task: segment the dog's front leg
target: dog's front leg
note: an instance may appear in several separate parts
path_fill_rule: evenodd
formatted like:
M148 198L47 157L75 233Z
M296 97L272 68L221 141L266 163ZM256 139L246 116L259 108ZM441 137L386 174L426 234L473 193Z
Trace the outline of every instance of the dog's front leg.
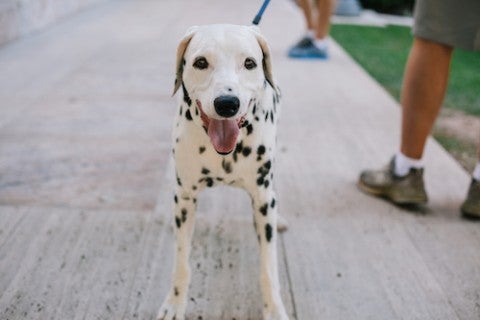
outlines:
M289 320L280 295L280 286L278 273L277 250L276 242L277 238L277 208L274 190L262 188L251 194L254 211L254 223L259 242L261 255L260 260L260 280L264 303L263 310L264 320Z
M191 272L189 264L189 257L191 249L191 243L194 229L196 205L196 195L184 192L178 188L174 198L174 214L175 212L174 220L175 236L176 240L174 265L171 288L161 307L157 317L158 320L183 320L185 317L188 289L191 277Z

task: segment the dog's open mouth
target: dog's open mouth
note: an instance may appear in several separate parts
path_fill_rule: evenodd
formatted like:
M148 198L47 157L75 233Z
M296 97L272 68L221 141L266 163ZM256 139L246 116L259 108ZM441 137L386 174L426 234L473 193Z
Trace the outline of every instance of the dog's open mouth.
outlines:
M221 120L210 118L203 112L202 107L200 101L196 100L197 105L200 111L201 118L204 126L214 148L220 154L228 154L232 152L236 146L237 139L240 131L240 128L244 120L244 116L238 119L225 119Z

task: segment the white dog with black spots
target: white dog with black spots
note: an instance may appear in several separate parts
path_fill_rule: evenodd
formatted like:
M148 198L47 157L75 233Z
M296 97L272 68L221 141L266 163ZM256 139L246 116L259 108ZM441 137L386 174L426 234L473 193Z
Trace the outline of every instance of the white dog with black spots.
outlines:
M211 25L190 28L178 46L174 93L181 88L183 94L174 124L173 137L173 154L175 162L177 181L174 197L174 224L176 240L174 267L171 287L158 315L159 320L183 320L185 316L188 290L191 277L189 261L198 193L206 187L224 184L244 188L251 197L254 211L254 223L260 246L260 277L263 300L263 316L265 320L288 320L281 297L278 271L276 242L277 236L277 202L273 188L273 169L276 140L276 125L279 112L279 91L274 82L268 45L256 26Z

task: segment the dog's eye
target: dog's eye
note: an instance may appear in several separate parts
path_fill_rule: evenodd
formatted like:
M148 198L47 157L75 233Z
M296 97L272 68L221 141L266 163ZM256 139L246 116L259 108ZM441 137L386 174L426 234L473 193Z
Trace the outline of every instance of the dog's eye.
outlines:
M194 61L193 66L194 68L202 70L208 68L209 65L205 57L199 57Z
M256 68L257 65L254 59L252 58L247 58L244 63L245 68L249 70L251 70L255 68Z

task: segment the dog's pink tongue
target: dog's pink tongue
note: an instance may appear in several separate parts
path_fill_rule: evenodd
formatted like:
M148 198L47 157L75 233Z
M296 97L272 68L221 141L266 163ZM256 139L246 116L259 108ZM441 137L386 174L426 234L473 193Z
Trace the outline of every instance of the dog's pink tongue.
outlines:
M210 119L208 127L208 134L215 149L219 153L230 153L235 148L237 139L239 132L238 124L236 120L222 120Z

